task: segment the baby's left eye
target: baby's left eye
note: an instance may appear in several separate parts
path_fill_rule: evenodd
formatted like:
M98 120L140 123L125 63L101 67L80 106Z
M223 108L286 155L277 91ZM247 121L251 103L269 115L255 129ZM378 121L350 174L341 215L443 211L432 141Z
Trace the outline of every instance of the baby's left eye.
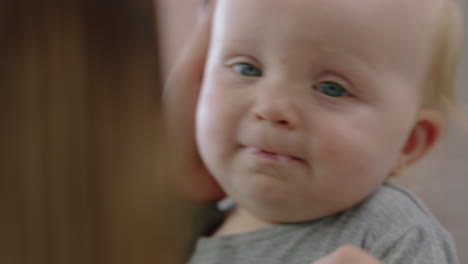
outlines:
M240 63L232 65L232 68L239 73L245 76L252 77L258 77L262 76L262 72L259 68L254 65L247 63Z
M325 95L332 97L343 97L350 96L350 95L341 85L334 82L328 81L317 84L314 88L315 90Z

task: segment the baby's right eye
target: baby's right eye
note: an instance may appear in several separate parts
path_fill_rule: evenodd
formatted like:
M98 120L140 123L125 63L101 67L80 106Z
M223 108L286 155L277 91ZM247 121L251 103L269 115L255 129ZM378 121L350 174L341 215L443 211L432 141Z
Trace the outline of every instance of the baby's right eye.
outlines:
M250 77L258 77L262 76L262 72L259 68L254 65L247 63L238 63L231 66L234 70L242 75Z

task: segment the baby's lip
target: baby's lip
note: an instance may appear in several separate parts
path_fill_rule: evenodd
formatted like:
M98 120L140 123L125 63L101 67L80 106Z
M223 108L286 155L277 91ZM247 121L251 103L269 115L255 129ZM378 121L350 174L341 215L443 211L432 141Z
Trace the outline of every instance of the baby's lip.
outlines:
M304 161L303 159L290 155L282 153L280 153L272 151L259 148L256 147L246 146L247 151L254 154L259 154L270 155L280 161Z

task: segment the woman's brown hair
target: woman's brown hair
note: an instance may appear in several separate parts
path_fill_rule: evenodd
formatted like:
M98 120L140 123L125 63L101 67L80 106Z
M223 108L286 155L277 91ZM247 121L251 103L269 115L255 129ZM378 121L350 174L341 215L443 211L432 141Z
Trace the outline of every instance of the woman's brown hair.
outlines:
M175 171L170 169L160 116L160 96L161 80L159 75L154 0L67 0L18 0L3 1L0 10L0 68L0 112L1 118L0 141L0 209L0 262L12 264L21 263L47 264L120 263L183 263L188 237L192 231L185 204L177 200L167 187L167 178Z

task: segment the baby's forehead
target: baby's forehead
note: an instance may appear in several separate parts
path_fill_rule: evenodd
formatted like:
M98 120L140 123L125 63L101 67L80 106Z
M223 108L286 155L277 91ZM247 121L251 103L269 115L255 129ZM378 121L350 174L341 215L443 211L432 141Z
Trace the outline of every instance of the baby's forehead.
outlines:
M371 42L381 41L389 43L397 42L401 45L417 46L422 45L430 45L434 39L439 27L444 2L452 0L313 0L219 0L219 14L215 23L218 30L215 34L227 41L232 40L249 40L268 37L273 40L286 39L299 41L311 37L315 40L325 40L329 42L347 42L353 45L353 39L360 39ZM362 44L355 41L356 45Z
M218 0L219 5L229 6L229 10L241 12L245 14L253 13L263 16L267 13L271 15L275 15L278 20L284 17L292 16L298 18L311 18L318 13L328 13L328 21L339 19L342 14L347 14L359 16L373 14L384 14L391 15L395 20L408 19L422 21L426 19L432 19L439 14L445 2L456 1L454 0L355 0L351 1L347 0L290 0L286 1L282 0ZM236 21L241 22L241 20Z
M230 39L235 40L243 39L248 40L263 37L268 34L274 39L288 39L302 40L309 35L317 39L336 39L336 41L348 41L352 38L358 38L364 35L372 42L374 37L394 41L405 38L409 39L414 38L414 45L419 45L420 42L432 42L437 30L443 3L449 0L313 0L219 0L219 15L216 16L215 27L219 29L215 35L221 36L226 40ZM392 35L391 39L381 35ZM336 36L343 33L343 39Z

